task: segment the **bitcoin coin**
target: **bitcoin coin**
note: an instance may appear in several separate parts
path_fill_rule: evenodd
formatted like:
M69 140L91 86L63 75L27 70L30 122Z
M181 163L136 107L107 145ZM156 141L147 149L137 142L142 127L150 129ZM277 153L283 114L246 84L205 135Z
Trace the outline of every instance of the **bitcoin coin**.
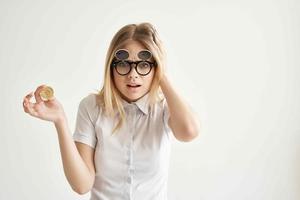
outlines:
M52 88L49 86L45 86L40 93L40 96L43 98L41 99L48 101L46 100L51 100L54 96L54 92Z

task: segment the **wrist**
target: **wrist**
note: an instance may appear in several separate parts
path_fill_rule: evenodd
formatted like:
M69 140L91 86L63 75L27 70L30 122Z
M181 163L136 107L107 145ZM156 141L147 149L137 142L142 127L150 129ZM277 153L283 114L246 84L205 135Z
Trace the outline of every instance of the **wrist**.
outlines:
M160 82L160 86L163 91L165 88L165 86L167 81L167 77L164 73L163 75Z
M63 114L57 118L54 122L55 126L59 126L67 122L67 119L65 114Z

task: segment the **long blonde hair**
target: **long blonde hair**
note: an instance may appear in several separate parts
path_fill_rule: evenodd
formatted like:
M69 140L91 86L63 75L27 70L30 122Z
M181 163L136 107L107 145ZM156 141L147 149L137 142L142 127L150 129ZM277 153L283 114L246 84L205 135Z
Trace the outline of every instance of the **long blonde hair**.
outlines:
M153 25L147 22L136 24L130 24L126 25L119 30L114 36L110 44L109 48L107 52L105 63L105 67L104 80L102 88L97 94L97 103L105 112L106 116L114 117L116 113L121 117L117 124L114 128L112 132L113 133L120 128L126 119L124 110L123 105L121 101L121 97L113 81L113 76L111 67L111 63L114 57L114 52L121 47L132 40L139 42L152 52L153 57L157 64L152 82L149 93L149 105L152 107L157 101L162 100L163 93L162 93L160 88L159 83L162 78L164 72L165 64L165 50L156 30Z

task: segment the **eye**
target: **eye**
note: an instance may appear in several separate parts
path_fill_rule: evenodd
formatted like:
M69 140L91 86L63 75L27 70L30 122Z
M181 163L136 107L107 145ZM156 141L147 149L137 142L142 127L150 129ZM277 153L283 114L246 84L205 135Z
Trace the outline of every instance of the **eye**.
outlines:
M117 66L121 68L124 67L128 67L130 65L126 62L122 62L124 61L120 62L119 62Z
M150 64L146 62L140 62L139 64L139 68L146 68L150 67Z
M130 70L131 68L129 64L129 63L122 61L118 63L115 69L116 69L117 72L122 75L126 75Z
M141 67L150 67L150 64L146 62L142 62L140 63Z

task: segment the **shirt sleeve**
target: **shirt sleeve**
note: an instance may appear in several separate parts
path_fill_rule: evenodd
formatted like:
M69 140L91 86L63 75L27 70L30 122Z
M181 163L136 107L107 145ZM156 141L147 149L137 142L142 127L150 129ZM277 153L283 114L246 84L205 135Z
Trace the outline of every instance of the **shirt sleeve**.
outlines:
M73 140L79 142L86 144L94 148L96 147L97 139L95 129L95 122L97 115L96 96L93 94L91 94L81 100L78 108L76 121L75 130L73 134Z
M168 122L170 115L169 110L166 99L164 99L163 102L163 122L165 130L168 136L171 141L175 140L174 134L173 133L170 127L169 126Z

